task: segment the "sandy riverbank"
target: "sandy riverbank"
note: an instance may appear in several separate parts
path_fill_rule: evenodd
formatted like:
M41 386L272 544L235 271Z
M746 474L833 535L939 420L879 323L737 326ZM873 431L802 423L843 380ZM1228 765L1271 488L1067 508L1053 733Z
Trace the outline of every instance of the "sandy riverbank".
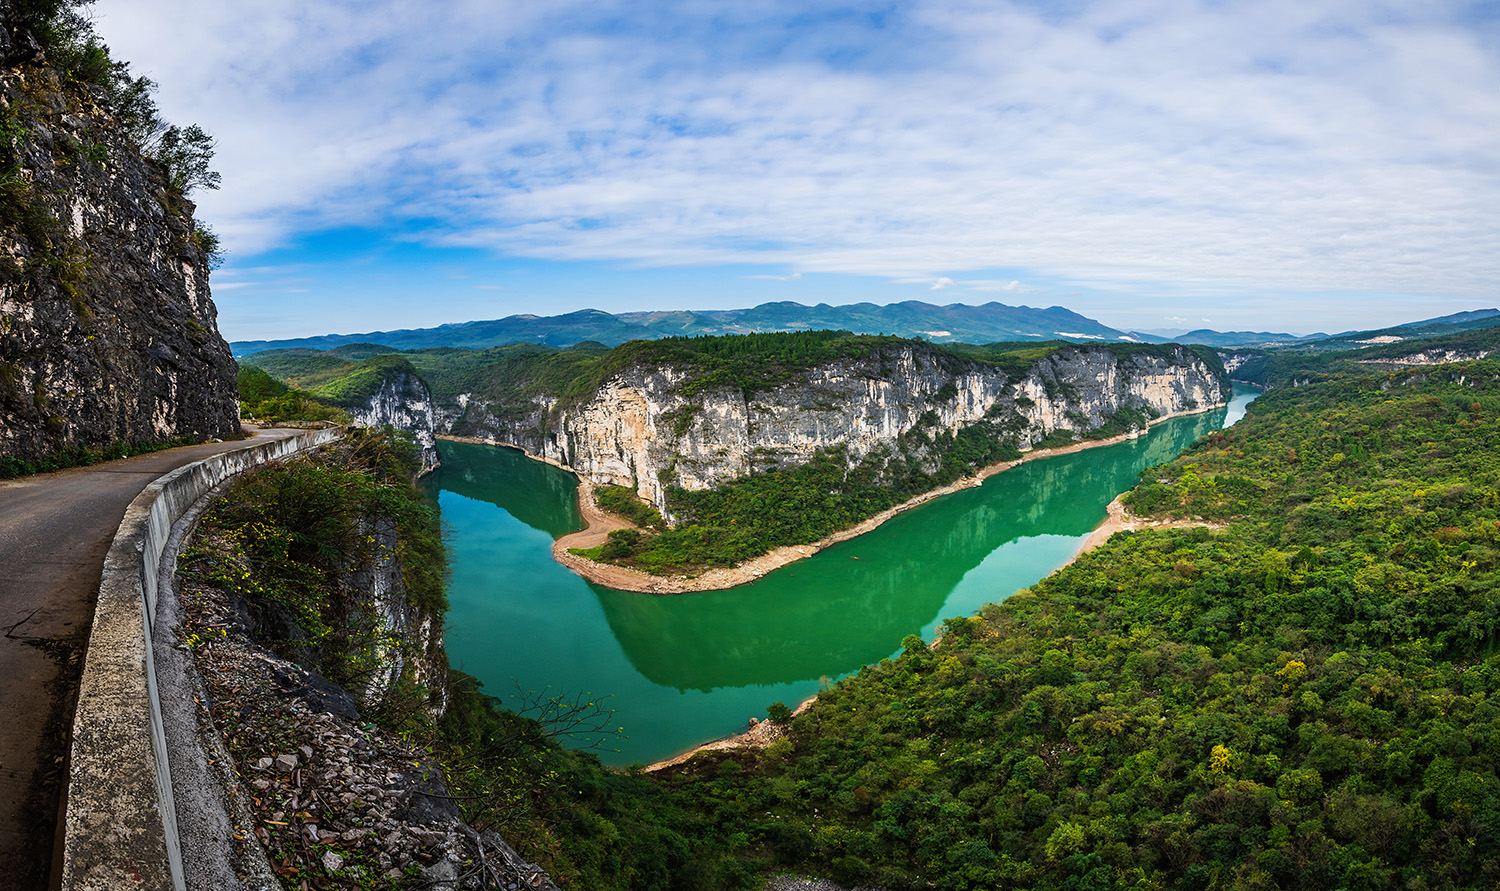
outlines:
M1077 554L1063 565L1067 566L1084 554L1104 544L1117 532L1150 529L1161 529L1203 527L1214 529L1223 529L1224 525L1201 520L1182 519L1166 520L1151 520L1128 513L1123 504L1121 495L1115 498L1107 507L1107 516L1104 522L1091 533Z
M702 752L766 747L785 735L787 724L779 724L770 720L751 718L745 732L703 744L675 757L654 763L645 767L644 772L656 772L684 763ZM816 694L804 701L790 714L794 717L808 710L817 698Z
M1155 521L1129 514L1118 495L1107 507L1107 518L1092 532L1078 552L1058 569L1071 564L1084 554L1104 544L1117 532L1156 529L1199 527L1222 529L1224 525L1198 520L1173 520ZM785 734L784 726L767 720L759 720L752 718L748 729L742 733L706 743L680 755L649 765L644 769L648 772L660 771L683 763L702 752L748 748L765 748ZM800 714L809 709L818 696L814 695L800 704L793 714ZM938 641L934 640L930 646L937 647Z
M598 562L570 553L569 549L595 547L604 542L610 530L630 527L629 522L601 511L593 498L591 485L580 475L580 511L588 525L584 530L565 536L554 543L552 550L558 562L590 581L620 590L663 595L727 589L756 580L770 572L815 554L828 547L869 532L901 513L940 497L980 485L989 477L1026 462L1115 444L1139 437L1142 432L1137 431L1105 439L1081 441L1061 448L1032 450L1016 460L998 463L984 468L974 475L920 495L813 543L779 548L734 567L709 569L695 576L657 576L641 571ZM1210 411L1223 406L1213 406L1208 408L1174 413L1152 420L1151 426L1176 418ZM444 436L450 440L491 444L479 439ZM551 460L540 459L565 469L572 469Z

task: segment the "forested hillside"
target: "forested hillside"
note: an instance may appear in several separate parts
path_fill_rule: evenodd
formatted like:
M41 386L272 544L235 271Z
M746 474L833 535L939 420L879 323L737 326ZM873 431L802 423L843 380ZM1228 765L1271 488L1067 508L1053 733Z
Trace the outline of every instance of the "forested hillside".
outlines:
M615 562L656 575L695 575L709 568L733 566L782 546L813 543L903 502L1039 446L1065 445L1144 429L1155 417L1224 402L1228 386L1218 356L1207 348L1139 344L1075 345L1062 342L933 345L920 340L823 330L720 337L676 337L630 342L610 350L594 344L559 350L529 344L475 351L453 349L387 352L356 362L349 351L367 355L382 348L358 344L325 353L304 349L265 352L252 358L269 372L305 388L311 397L347 408L394 367L419 371L432 388L439 431L509 445L564 464L597 484L621 486L634 494L605 490L628 511L635 493L650 504L639 509L672 521L653 529L616 531L606 544L573 552L595 561ZM270 409L296 397L285 394L262 404Z
M495 713L461 676L437 746L464 816L497 828L567 888L755 888L767 873L788 870L889 889L1338 888L1490 888L1500 881L1500 707L1500 606L1495 592L1500 540L1500 363L1481 362L1347 377L1267 392L1239 425L1209 436L1177 461L1149 472L1127 501L1139 513L1209 520L1223 527L1126 533L1037 585L971 618L951 618L937 647L908 637L903 654L834 685L768 749L709 754L655 777L605 772L593 758L555 745L568 717L538 726Z
M1129 533L977 618L950 620L936 649L910 637L904 654L834 686L769 751L701 758L672 777L671 786L780 862L841 880L893 888L1481 888L1500 883L1500 707L1500 603L1496 577L1500 520L1500 363L1475 363L1275 390L1262 397L1242 424L1208 437L1178 461L1152 472L1127 503L1152 515L1205 517L1228 528Z
M1233 376L1237 379L1272 387L1287 386L1368 374L1373 370L1481 359L1500 351L1500 326L1487 326L1432 337L1421 333L1387 342L1350 347L1350 341L1337 341L1340 349L1330 353L1322 343L1315 347L1295 347L1282 349L1229 351L1229 355L1238 355ZM1491 319L1485 318L1469 324L1479 326ZM1404 332L1409 329L1389 329Z

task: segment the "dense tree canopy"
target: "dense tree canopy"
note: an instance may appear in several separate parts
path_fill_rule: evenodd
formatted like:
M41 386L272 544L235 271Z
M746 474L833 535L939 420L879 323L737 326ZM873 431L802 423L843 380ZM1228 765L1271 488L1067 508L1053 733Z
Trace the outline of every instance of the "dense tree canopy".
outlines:
M950 620L936 649L909 638L905 653L837 685L794 723L791 738L761 755L736 755L733 771L704 758L673 785L756 839L777 859L853 883L873 880L889 888L1124 888L1128 887L1479 888L1500 883L1500 653L1500 600L1495 577L1500 549L1500 364L1478 363L1276 390L1263 397L1243 424L1208 437L1174 463L1149 473L1130 504L1158 515L1206 517L1229 525L1221 532L1205 528L1127 534L977 618Z
M1500 363L1478 363L1340 377L1267 392L1239 425L1207 436L1181 458L1146 473L1128 503L1142 514L1213 521L1205 527L1125 533L1056 574L975 617L950 618L936 647L909 636L902 654L831 686L770 749L708 754L653 778L604 770L591 755L563 749L543 730L502 712L466 677L455 674L448 715L433 737L466 814L480 825L500 827L524 854L543 863L566 888L751 889L770 871L791 870L890 889L1343 888L1489 889L1500 883L1500 593Z

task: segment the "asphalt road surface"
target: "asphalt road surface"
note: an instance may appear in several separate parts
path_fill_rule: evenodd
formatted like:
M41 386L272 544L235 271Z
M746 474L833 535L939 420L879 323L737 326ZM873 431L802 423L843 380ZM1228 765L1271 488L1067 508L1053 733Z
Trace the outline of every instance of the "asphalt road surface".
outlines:
M126 508L143 489L161 475L206 456L296 434L299 430L247 430L257 434L249 440L184 447L88 467L0 482L0 888L33 889L46 887L53 867L54 841L65 774L66 747L104 560Z

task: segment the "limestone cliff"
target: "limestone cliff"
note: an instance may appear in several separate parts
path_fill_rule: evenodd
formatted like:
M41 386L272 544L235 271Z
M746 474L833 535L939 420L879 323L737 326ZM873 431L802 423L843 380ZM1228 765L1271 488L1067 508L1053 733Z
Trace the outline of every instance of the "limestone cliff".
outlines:
M1371 359L1356 359L1362 364L1404 367L1437 365L1480 360L1487 358L1495 352L1494 348L1474 346L1467 348L1458 348L1436 347L1421 349L1405 355Z
M419 449L422 475L438 467L435 433L435 419L432 395L427 385L408 364L404 369L394 368L386 371L376 391L361 400L344 407L352 423L357 426L376 428L389 426L412 435Z
M841 446L851 466L872 455L893 454L904 437L921 428L933 434L954 433L982 423L988 435L1007 438L1024 451L1054 433L1086 435L1113 421L1138 426L1151 417L1222 404L1229 398L1229 383L1220 366L1183 347L1066 346L1023 369L962 359L927 344L906 342L897 347L813 367L788 384L749 394L736 387L689 387L690 369L645 364L628 367L609 378L591 397L570 406L539 396L524 418L496 417L477 396L463 396L439 412L438 427L511 445L568 466L596 482L631 486L665 512L667 488L706 489L748 474L804 462L817 451ZM906 458L924 459L920 447Z
M145 159L127 137L104 88L75 79L74 69L52 64L9 0L0 0L0 231L0 456L30 459L70 447L125 441L156 441L180 435L225 436L238 430L234 364L217 328L202 230L193 222L193 207L160 164Z
M444 691L448 665L442 638L444 619L443 612L413 601L405 583L403 565L398 555L401 543L397 528L388 518L370 518L363 522L364 532L372 545L365 559L337 581L349 610L349 625L365 629L362 641L351 646L349 657L368 667L353 693L360 702L378 703L394 690L410 668L410 679L427 690ZM434 716L442 714L442 701L432 702Z

